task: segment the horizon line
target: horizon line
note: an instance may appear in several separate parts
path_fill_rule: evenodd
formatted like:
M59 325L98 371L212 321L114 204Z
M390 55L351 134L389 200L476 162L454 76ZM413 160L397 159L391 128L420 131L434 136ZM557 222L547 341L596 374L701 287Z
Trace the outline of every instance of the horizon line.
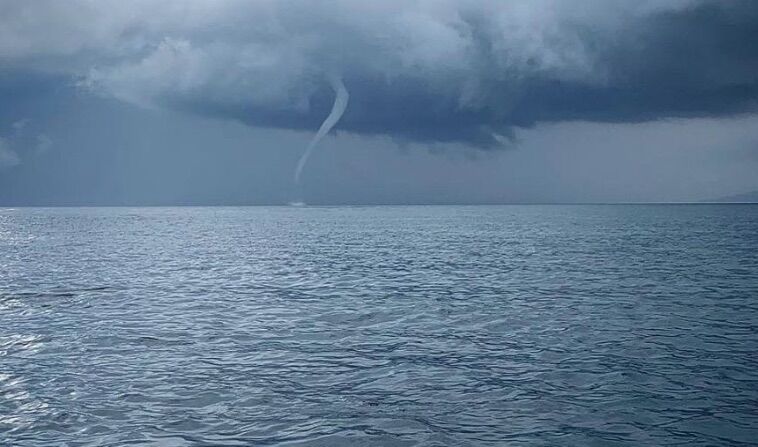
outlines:
M377 207L384 206L388 207L415 206L576 206L599 205L609 206L642 205L758 205L758 201L657 201L611 202L604 201L602 202L490 202L468 203L451 202L447 203L394 203L388 202L366 203L303 203L296 206L289 203L263 203L241 204L189 204L185 203L169 204L38 204L0 204L0 210L23 208L179 208L183 207L192 208L255 207L280 207L293 208L326 207Z

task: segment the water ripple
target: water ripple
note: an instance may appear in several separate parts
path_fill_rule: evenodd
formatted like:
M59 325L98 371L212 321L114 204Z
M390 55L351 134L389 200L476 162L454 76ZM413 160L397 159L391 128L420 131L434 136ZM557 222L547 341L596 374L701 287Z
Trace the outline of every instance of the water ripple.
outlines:
M0 445L30 446L154 445L158 446L521 445L754 445L758 432L758 206L527 206L501 207L18 209L0 215Z

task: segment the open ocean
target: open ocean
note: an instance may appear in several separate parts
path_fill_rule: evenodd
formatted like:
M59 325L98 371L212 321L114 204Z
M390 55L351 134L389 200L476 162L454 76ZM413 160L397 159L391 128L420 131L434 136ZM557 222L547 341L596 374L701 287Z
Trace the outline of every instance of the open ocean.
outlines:
M758 443L758 205L631 205L533 206L54 208L0 209L0 446L300 446L659 445L746 446Z

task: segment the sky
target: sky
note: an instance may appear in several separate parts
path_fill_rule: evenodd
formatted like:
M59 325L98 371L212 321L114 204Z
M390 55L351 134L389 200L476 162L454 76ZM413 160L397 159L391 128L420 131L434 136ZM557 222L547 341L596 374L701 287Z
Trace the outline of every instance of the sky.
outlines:
M68 0L0 0L0 206L46 205L215 205L284 204L298 199L314 204L660 202L705 200L758 190L758 5L753 0L585 0L574 2L555 0L322 1L290 0ZM344 86L344 112L305 162L299 187L292 182L297 163L334 105L336 84Z

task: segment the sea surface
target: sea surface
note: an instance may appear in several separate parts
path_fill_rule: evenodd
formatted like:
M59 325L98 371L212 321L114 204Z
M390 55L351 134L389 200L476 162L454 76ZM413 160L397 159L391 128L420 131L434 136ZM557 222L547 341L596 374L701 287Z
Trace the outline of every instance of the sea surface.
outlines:
M110 208L0 209L0 446L413 446L506 446L515 445L596 446L630 445L746 446L758 443L758 205L501 206Z

